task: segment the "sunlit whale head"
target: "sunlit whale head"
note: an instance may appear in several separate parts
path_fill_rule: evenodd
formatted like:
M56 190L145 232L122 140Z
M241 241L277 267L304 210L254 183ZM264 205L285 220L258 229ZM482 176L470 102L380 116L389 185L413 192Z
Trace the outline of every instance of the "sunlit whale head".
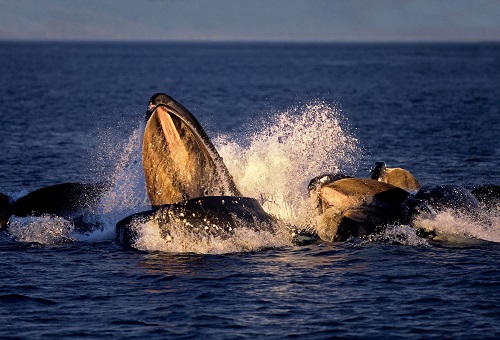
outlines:
M241 196L230 174L214 146L196 118L185 107L166 94L158 93L151 98L146 114L146 126L144 136L142 152L142 159L148 195L153 206L157 206L174 203L193 198L207 196Z
M408 191L410 192L418 190L421 186L417 179L408 171L404 169L400 168L388 168L385 162L381 161L382 162L376 162L374 167L369 174L371 179L390 184Z
M318 236L325 241L344 241L351 237L362 237L377 232L380 227L400 220L404 218L403 204L410 194L401 188L383 182L361 178L344 178L332 181L327 181L316 191L321 208L317 211L322 215L317 228Z

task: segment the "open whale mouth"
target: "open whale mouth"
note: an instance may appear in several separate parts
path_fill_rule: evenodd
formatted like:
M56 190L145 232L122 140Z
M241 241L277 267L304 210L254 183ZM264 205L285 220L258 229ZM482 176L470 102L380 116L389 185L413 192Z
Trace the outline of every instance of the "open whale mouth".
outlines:
M198 138L202 140L211 144L208 137L201 127L201 124L197 120L193 114L183 106L171 97L167 95L162 93L154 94L150 101L146 113L146 121L148 121L156 111L163 111L167 112L169 116L175 117L181 121L192 130L192 132L196 134Z
M207 196L241 196L235 185L233 180L217 151L198 121L185 107L166 94L160 93L154 95L149 102L146 114L146 126L143 144L143 164L148 194L153 206L175 203L192 198Z

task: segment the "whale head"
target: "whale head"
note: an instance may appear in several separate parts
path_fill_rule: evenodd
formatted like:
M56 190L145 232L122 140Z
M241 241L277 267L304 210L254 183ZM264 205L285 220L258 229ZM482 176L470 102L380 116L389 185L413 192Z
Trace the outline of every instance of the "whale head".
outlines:
M192 198L208 196L241 196L225 164L207 135L193 114L182 105L166 94L158 93L153 96L149 102L146 114L146 122L142 151L142 159L148 195L153 206L171 204Z

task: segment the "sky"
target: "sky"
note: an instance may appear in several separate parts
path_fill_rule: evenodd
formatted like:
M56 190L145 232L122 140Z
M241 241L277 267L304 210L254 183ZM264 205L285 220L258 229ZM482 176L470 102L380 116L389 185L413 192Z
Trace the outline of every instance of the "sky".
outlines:
M444 41L457 42L500 41L500 0L0 0L0 40L99 41L279 41L302 42L403 42L424 41L439 42Z

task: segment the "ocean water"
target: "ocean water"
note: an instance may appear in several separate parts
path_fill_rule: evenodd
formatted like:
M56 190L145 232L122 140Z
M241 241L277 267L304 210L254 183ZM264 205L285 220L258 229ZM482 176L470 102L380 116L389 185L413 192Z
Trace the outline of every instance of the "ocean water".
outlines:
M53 216L11 218L9 231L0 233L0 338L288 338L500 338L500 212L494 209L483 213L491 223L486 224L442 212L434 220L420 221L440 231L446 241L438 243L419 238L411 227L401 225L389 226L384 233L364 240L296 246L284 235L262 235L240 230L232 240L204 239L167 244L146 224L134 250L124 249L114 241L114 224L125 216L149 208L139 156L144 115L150 96L165 91L193 112L213 140L243 194L261 199L265 209L291 224L306 226L314 221L305 194L308 179L322 173L338 171L366 178L376 160L410 170L421 183L459 184L469 188L483 184L500 184L500 44L280 44L0 43L0 191L16 198L43 186L66 182L94 182L111 179L113 185L101 200L96 214L102 227L93 233L79 234L70 222Z

